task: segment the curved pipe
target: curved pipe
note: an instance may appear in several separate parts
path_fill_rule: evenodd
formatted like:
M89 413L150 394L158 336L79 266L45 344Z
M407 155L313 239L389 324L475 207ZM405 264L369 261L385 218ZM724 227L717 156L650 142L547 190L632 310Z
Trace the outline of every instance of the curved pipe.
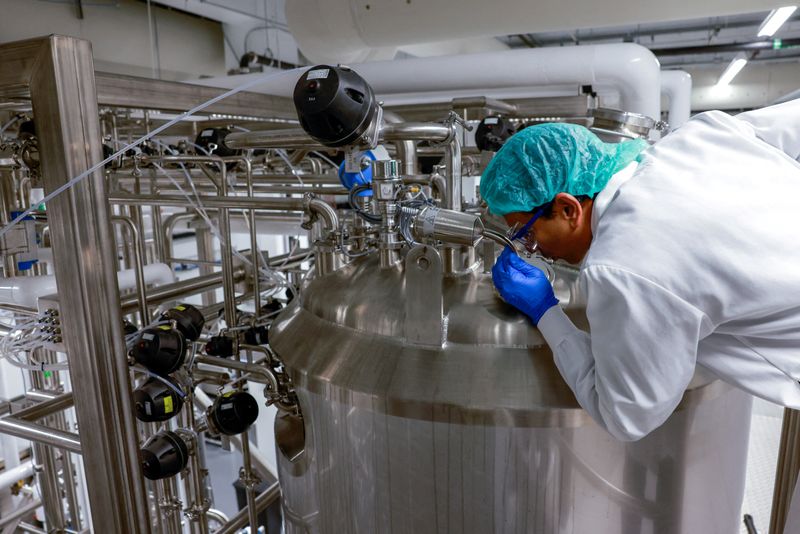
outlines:
M351 68L369 83L379 97L400 93L415 93L472 90L479 93L483 90L513 89L528 90L537 87L591 84L597 86L610 86L620 92L622 109L656 118L660 115L660 67L656 56L645 47L632 43L615 43L611 44L509 50L452 56L421 58L350 64ZM265 82L255 91L281 96L291 97L297 80L308 69L295 69ZM222 78L199 80L202 85L219 86L242 84L243 76L233 80ZM291 145L284 145L285 148L298 148Z
M306 203L306 210L313 214L318 216L324 223L325 229L331 232L337 230L339 224L338 217L334 209L327 203L317 198L307 197L305 201Z
M691 114L692 77L688 72L680 70L665 70L661 72L661 92L668 100L668 122L671 130L677 128L687 121Z
M403 162L402 175L412 175L416 174L417 164L417 156L416 145L413 140L405 139L407 140L398 140L394 142L396 153L399 159ZM383 117L386 122L395 124L404 122L402 118L397 114L390 111L384 110Z
M399 61L383 61L353 65L353 69L369 82L377 94L403 93L436 91L521 88L570 84L579 85L587 84L612 86L620 92L621 106L624 110L639 113L658 119L660 111L660 71L658 59L647 48L633 43L610 44L552 48L522 49L447 57L416 58Z

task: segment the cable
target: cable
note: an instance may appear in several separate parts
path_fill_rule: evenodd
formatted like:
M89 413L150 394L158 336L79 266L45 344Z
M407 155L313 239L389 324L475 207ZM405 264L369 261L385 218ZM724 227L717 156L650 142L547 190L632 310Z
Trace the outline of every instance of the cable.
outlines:
M138 146L145 141L164 131L187 117L205 109L210 106L228 97L263 83L270 78L279 76L284 73L271 73L260 76L188 110L124 147L108 157L63 184L44 197L41 202L46 203L78 183L91 174L100 169L107 163L117 158L131 148ZM9 223L0 229L0 237L6 234L17 224L27 217L39 207L32 206L20 214Z
M362 209L357 203L355 198L357 194L363 191L371 190L372 188L370 184L360 184L362 185L357 185L351 189L348 195L348 200L351 207L358 215L371 224L378 224L382 222L382 217L368 212Z

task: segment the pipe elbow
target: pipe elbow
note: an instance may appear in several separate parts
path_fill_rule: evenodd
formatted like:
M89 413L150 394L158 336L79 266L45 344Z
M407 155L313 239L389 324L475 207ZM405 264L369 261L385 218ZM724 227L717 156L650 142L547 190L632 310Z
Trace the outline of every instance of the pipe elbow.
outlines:
M307 210L311 213L319 217L323 220L325 227L329 231L334 231L338 229L339 224L338 217L335 211L328 203L316 198L309 198L307 201Z
M661 73L659 61L653 53L645 47L634 43L620 43L612 45L599 45L595 48L596 58L596 75L599 82L610 81L619 89L624 110L643 114L657 120L660 116Z

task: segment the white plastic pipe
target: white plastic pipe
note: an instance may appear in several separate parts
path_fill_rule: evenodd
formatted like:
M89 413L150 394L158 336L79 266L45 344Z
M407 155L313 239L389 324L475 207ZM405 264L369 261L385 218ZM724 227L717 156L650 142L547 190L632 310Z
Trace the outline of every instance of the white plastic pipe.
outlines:
M535 87L572 85L577 90L579 85L588 84L613 87L620 95L620 106L623 110L643 114L657 119L660 114L660 72L658 60L647 48L631 43L611 44L549 48L508 50L465 55L407 59L356 64L349 65L370 83L378 96L407 93L473 90L476 94L483 90L530 90ZM294 69L267 81L253 90L259 92L281 96L291 97L297 80L307 69ZM243 77L237 76L232 78L214 78L191 82L211 86L224 87L242 83Z
M520 34L577 28L593 28L675 20L686 20L771 9L776 6L774 0L706 0L702 2L643 2L639 0L616 0L611 4L576 0L541 1L521 0L463 0L455 1L433 0L291 0L286 3L286 19L290 30L304 55L317 63L352 63L366 61L365 55L391 52L406 45L492 36Z
M13 304L29 307L37 307L39 297L57 293L57 286L54 274L44 276L16 277L0 278L0 303ZM144 270L145 281L149 285L161 285L174 282L175 278L173 271L168 265L160 263L145 265ZM131 269L117 272L119 290L130 290L136 288L136 281L135 270Z
M661 92L668 100L668 116L667 120L671 129L675 129L687 121L691 114L691 104L692 82L691 76L688 72L680 70L665 70L661 72Z
M16 466L0 472L0 489L4 489L9 487L13 484L22 479L26 479L32 475L34 471L34 462L31 460L27 460Z

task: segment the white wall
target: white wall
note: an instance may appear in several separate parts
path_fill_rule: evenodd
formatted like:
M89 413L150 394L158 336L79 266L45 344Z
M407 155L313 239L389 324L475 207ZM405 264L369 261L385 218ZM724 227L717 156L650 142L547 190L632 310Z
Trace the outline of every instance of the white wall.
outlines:
M743 108L756 108L768 105L780 97L800 88L800 64L796 62L761 64L750 62L734 79L726 90L720 90L714 86L728 63L713 67L690 69L686 69L693 77L692 105L693 112L714 109L736 110Z
M225 61L228 68L238 67L240 57L246 52L254 52L295 64L300 62L297 44L292 35L283 29L276 28L275 25L285 27L285 0L270 0L266 2L255 2L246 10L255 16L236 23L224 23L223 26L227 42L225 48ZM244 5L237 5L237 9L244 9Z
M151 8L158 42L158 58L152 56L146 3L130 0L84 2L84 19L79 19L75 2L35 0L0 0L0 42L15 41L54 33L84 38L92 41L96 69L102 71L174 80L220 75L225 74L222 27L218 23L160 7L154 3Z

